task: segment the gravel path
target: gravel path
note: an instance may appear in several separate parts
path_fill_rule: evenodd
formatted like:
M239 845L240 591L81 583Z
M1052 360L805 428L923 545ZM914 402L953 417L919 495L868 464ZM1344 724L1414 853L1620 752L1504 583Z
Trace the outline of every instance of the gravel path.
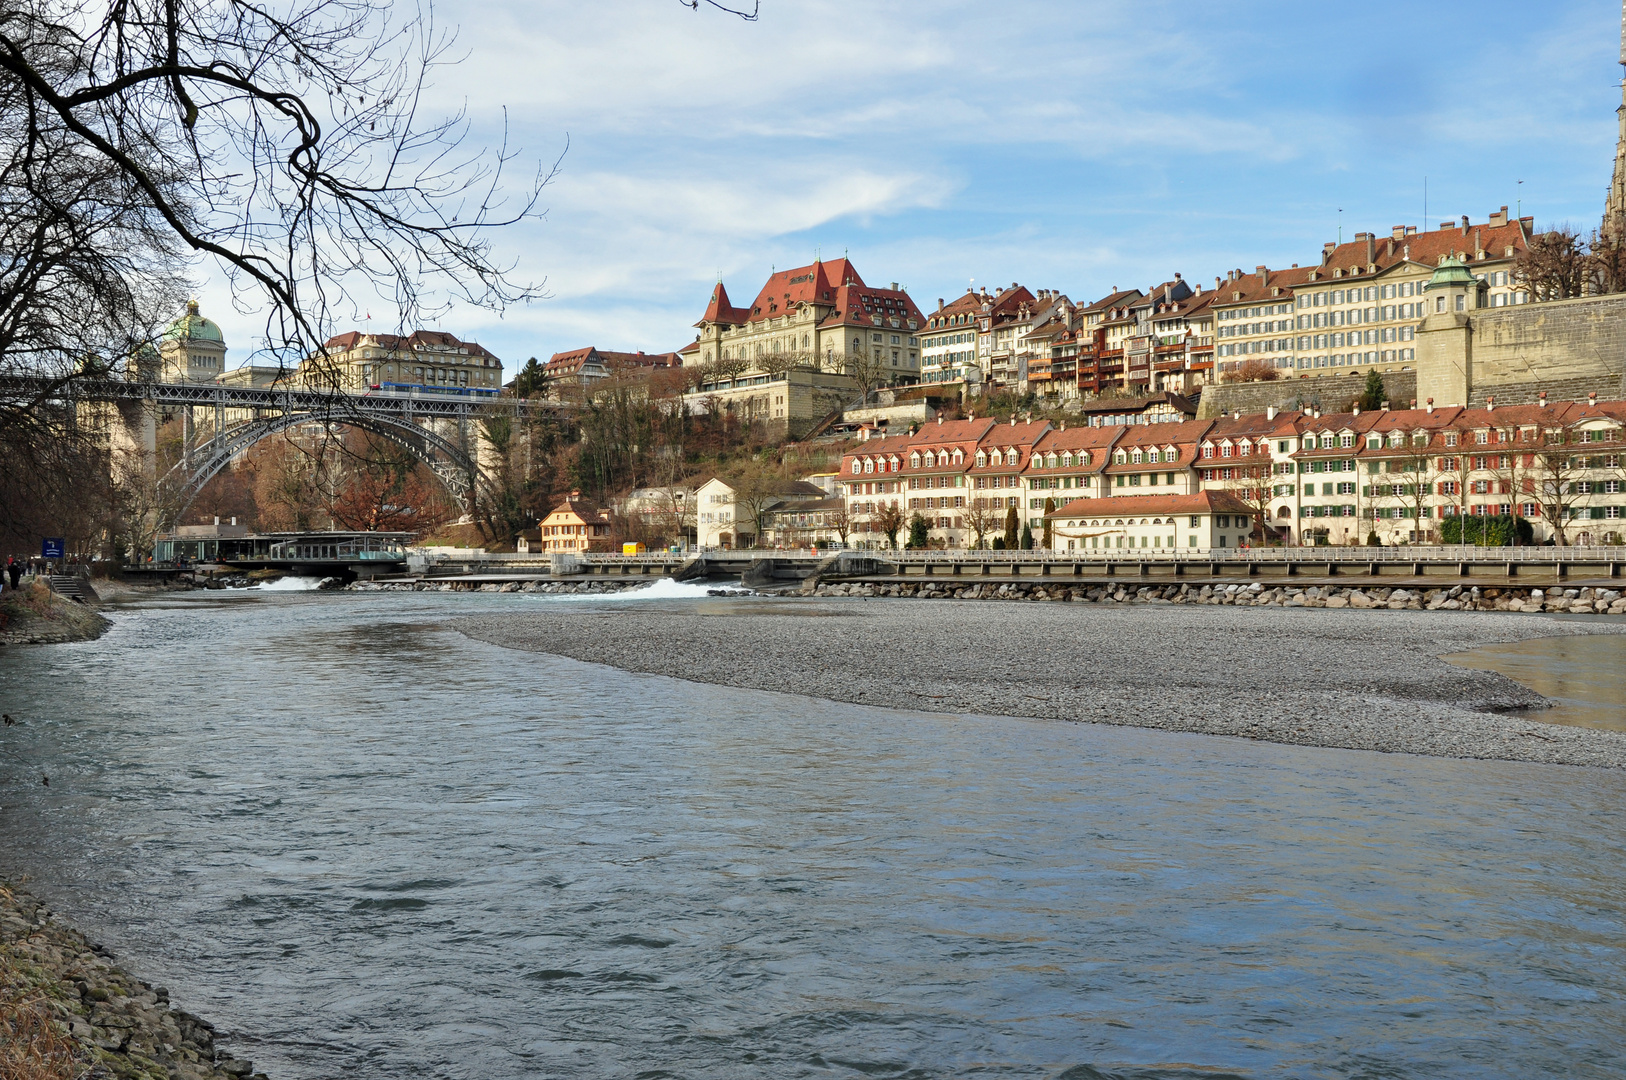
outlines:
M470 617L453 624L464 634L493 644L696 681L917 710L1039 717L1244 737L1283 743L1434 755L1612 767L1626 767L1626 734L1565 727L1498 715L1499 710L1541 707L1546 699L1501 675L1457 667L1437 657L1493 643L1578 633L1626 631L1626 626L1491 613L1230 608L1171 605L1092 605L962 601L781 599L601 605L541 605L535 614Z

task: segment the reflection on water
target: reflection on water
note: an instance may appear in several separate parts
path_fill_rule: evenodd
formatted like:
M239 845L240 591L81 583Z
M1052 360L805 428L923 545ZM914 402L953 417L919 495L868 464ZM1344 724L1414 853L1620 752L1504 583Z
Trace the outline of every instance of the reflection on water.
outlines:
M1554 708L1518 713L1526 719L1556 724L1626 731L1626 634L1598 634L1536 639L1493 645L1442 657L1460 666L1500 673L1553 700Z
M175 600L125 612L101 642L0 653L0 703L25 723L0 735L0 872L34 874L36 889L221 1028L231 1048L279 1080L310 1078L775 1077L1618 1077L1626 1073L1625 777L1607 771L1315 750L1129 729L907 713L634 675L472 643L440 625L449 617L548 602L525 596L277 593ZM586 618L625 608L575 604Z

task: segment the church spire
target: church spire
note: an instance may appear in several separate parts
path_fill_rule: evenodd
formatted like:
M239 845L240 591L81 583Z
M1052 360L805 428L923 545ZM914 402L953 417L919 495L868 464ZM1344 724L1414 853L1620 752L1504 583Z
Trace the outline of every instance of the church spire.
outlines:
M1612 180L1607 199L1602 227L1605 234L1619 239L1626 238L1626 0L1622 1L1621 50L1619 60L1622 66L1622 103L1617 109L1618 131L1617 145Z

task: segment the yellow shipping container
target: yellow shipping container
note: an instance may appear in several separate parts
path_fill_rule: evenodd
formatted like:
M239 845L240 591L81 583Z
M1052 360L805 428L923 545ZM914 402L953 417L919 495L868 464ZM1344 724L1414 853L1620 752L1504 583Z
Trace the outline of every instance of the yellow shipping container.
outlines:
M640 542L624 542L622 554L627 555L641 555L646 553L646 549L644 544Z

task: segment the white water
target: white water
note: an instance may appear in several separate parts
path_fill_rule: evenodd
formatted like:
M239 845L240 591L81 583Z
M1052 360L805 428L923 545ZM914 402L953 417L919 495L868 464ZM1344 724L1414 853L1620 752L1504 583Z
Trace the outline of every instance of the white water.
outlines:
M705 599L713 589L726 588L730 591L743 591L738 583L729 584L679 583L667 577L645 586L613 593L601 593L544 595L533 598L554 601L591 601L598 602L619 601L682 600Z
M315 591L330 579L325 577L321 578L286 576L276 580L258 584L258 588L264 591Z

